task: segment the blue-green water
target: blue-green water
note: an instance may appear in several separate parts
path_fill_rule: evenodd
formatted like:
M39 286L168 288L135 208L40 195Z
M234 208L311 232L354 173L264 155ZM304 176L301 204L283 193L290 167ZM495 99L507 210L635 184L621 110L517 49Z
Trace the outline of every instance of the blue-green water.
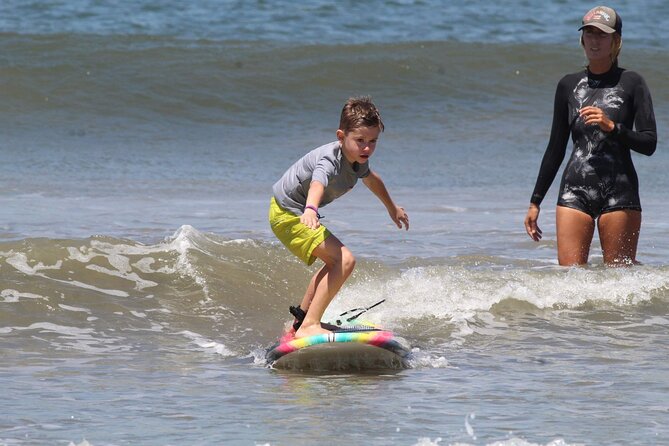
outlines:
M624 18L622 65L642 73L652 90L660 140L653 157L635 156L644 214L639 250L640 268L605 269L596 239L588 268L566 269L555 266L554 183L542 211L543 242L532 243L521 224L550 130L554 89L559 77L584 65L576 31L587 7L576 1L454 4L430 1L312 2L302 5L278 1L19 2L10 0L0 3L0 327L0 445L235 444L507 445L658 444L669 442L668 367L669 285L667 111L667 4L656 0L615 4ZM343 101L356 94L372 94L387 126L371 163L412 218L410 232L395 230L383 207L362 185L322 210L327 225L358 257L356 270L325 316L387 299L369 314L370 320L398 332L415 347L412 368L392 373L308 375L266 369L263 355L289 321L288 306L298 303L313 270L298 263L274 240L266 221L271 185L302 153L333 139Z

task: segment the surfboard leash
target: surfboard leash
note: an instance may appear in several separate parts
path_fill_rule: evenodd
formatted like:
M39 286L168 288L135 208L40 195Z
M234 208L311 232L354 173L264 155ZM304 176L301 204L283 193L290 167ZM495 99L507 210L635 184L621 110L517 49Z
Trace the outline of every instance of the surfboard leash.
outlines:
M346 322L350 322L366 312L371 309L383 303L387 299L383 299L378 302L370 306L362 308L356 308L343 312L338 316L341 317L354 312L358 312L358 313L345 319ZM341 326L343 322L341 319L338 319L334 322L339 326Z

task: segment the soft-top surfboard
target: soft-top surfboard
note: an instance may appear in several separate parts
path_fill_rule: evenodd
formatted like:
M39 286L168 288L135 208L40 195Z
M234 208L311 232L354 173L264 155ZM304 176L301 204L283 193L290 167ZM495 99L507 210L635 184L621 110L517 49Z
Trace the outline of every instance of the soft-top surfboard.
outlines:
M347 326L332 328L332 333L322 334L296 339L292 330L288 332L274 345L266 352L267 365L277 369L304 371L382 370L387 369L400 369L409 367L411 348L408 342L390 331L371 326Z

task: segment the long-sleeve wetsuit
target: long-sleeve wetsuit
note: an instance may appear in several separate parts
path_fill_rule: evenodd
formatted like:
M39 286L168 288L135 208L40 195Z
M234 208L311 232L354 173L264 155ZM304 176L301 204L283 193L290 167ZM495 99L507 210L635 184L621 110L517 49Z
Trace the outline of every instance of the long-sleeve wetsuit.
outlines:
M638 188L638 179L631 157L630 149L649 156L655 152L657 140L656 125L650 92L642 76L614 65L607 73L597 75L585 70L567 75L560 80L556 90L551 134L530 203L540 204L553 181L564 158L570 132L573 140L573 151L563 173L557 205L580 210L595 218L603 213L623 209L641 210ZM599 107L616 125L611 133L604 132L598 125L585 125L584 119L579 116L579 110L586 106Z

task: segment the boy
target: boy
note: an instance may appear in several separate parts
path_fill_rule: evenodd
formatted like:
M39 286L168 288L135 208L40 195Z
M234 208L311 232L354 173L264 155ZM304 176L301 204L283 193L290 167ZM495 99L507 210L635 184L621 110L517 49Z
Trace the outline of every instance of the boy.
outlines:
M359 178L384 204L391 218L398 228L409 229L409 219L404 209L393 202L380 176L369 168L368 161L375 150L379 135L384 128L379 112L369 97L350 98L343 107L336 141L314 149L291 166L274 186L269 211L269 219L273 232L290 251L310 266L318 257L325 263L314 275L309 284L300 306L291 308L291 313L297 318L293 325L296 338L331 332L319 323L327 307L355 267L355 257L332 233L320 223L319 208L342 196L354 186Z

